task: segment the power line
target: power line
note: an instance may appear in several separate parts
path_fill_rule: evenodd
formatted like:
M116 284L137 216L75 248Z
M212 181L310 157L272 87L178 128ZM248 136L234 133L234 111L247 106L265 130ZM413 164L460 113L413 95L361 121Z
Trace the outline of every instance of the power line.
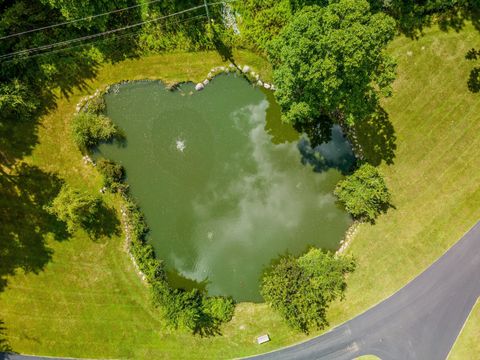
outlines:
M53 54L74 49L76 48L83 47L97 43L102 42L109 40L122 39L120 38L130 37L138 34L141 31L139 30L121 35L116 35L112 38L107 38L89 42L87 43L76 45L61 49L54 50L47 52L38 54L30 55L26 58L11 58L13 59L3 61L4 64L9 63L16 61L34 58ZM202 14L190 18L174 22L174 24L184 23L193 20L201 18L206 18L206 15Z
M2 55L0 57L2 59L15 56L49 49L61 46L68 45L68 44L82 41L87 40L98 37L111 34L129 29L143 25L149 23L156 21L163 20L175 16L198 9L203 7L203 5L195 7L171 14L153 19L130 25L124 27L111 30L81 37L41 46L34 48L27 49Z
M148 20L123 27L103 32L63 41L51 44L41 46L34 48L27 49L2 55L0 56L0 60L18 55L27 54L32 52L36 52L62 46L68 45L68 44L82 41L87 40L98 37L115 33L121 31L140 26L145 24L162 20L185 13L199 9L204 7L204 5L200 5L191 8L167 15ZM208 6L212 6L220 4L223 4L227 1L220 1L222 2L209 3ZM237 0L231 0L230 3Z
M159 2L164 0L153 0L148 2L127 7L111 11L93 15L85 17L64 22L33 29L0 37L0 40L6 39L23 35L30 33L37 32L43 30L49 29L74 23L86 20L90 20L95 18L129 10L146 5L150 5L150 4Z

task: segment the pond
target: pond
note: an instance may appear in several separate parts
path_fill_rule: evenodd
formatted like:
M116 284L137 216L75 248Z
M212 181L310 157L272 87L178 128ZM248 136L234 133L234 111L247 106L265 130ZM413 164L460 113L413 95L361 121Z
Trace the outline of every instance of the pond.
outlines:
M196 92L192 83L183 84L176 91L169 91L159 82L137 82L121 85L118 92L106 94L107 114L126 133L127 143L123 146L104 144L98 150L100 155L124 165L133 197L138 201L150 228L149 241L155 248L157 256L166 262L170 282L173 286L187 288L196 286L207 290L209 295L228 295L239 301L261 301L259 290L260 279L265 266L280 255L288 253L298 255L312 246L335 250L351 222L351 218L335 201L332 191L342 175L339 170L348 168L354 160L351 148L338 127L332 129L332 141L312 150L308 141L280 120L280 111L270 92L254 88L244 79L233 75L217 76L202 92Z

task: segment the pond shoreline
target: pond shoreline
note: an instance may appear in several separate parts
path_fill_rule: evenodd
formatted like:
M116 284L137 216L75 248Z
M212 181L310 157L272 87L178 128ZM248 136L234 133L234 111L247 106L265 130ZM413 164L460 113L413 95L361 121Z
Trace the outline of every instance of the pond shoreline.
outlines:
M181 84L195 84L193 81L182 81L170 83L159 79L141 79L139 80L122 80L98 89L91 95L86 96L80 99L76 106L74 115L83 112L87 112L90 104L102 99L106 94L119 92L120 86L135 83L158 83L164 86L168 91L176 91ZM251 70L251 67L247 65L242 66L231 63L227 66L218 66L211 69L204 81L196 84L194 90L201 91L216 77L225 74L235 74L243 76L249 83L255 87L262 87L267 90L275 91L275 86L261 80L260 75ZM123 199L120 211L125 235L124 250L128 255L138 276L144 285L151 286L146 275L142 270L137 260L131 250L132 236L130 229L131 215L127 210L126 203L129 199L128 193L120 193ZM91 164L94 168L97 164L87 153L82 159L85 164ZM147 242L141 242L146 246Z

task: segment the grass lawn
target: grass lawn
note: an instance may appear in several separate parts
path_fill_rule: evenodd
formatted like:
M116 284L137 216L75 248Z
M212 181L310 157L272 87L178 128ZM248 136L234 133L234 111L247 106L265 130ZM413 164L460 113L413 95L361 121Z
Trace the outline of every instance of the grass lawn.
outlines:
M392 165L380 165L394 198L395 209L380 217L375 226L362 224L348 251L358 259L357 271L350 277L345 302L334 304L329 313L332 326L350 318L391 294L418 274L443 253L480 218L480 135L480 95L469 93L466 83L472 64L464 59L467 50L480 44L480 34L468 25L464 31L446 33L435 29L427 30L425 36L416 41L400 37L391 44L391 52L398 58L399 66L394 97L383 103L394 129L396 140L385 141L376 135L375 141L385 158L391 158L392 144L397 145ZM36 233L41 233L46 261L34 271L19 271L7 277L8 283L0 294L0 316L9 345L16 351L23 353L76 357L149 358L176 359L185 357L203 359L235 357L271 349L299 341L306 337L288 329L277 315L261 304L238 304L233 321L223 327L221 337L201 338L168 330L157 311L150 307L147 289L141 284L123 250L123 241L118 235L93 241L80 232L62 241L54 240L53 231L45 235L37 228ZM178 53L127 61L100 69L97 78L68 99L60 98L56 110L43 118L38 129L38 143L25 161L74 185L98 194L100 179L90 167L83 165L80 153L74 148L68 130L68 122L80 97L103 85L125 79L160 78L170 81L201 80L210 68L222 62L215 53L189 54ZM470 320L455 348L452 357L468 353L472 345L478 349L478 321L472 326ZM251 65L269 80L269 68L260 57L244 52L235 54L239 63ZM255 344L255 337L267 332L271 335L272 341L260 347ZM117 206L115 197L109 197L106 202L113 207ZM478 319L478 307L471 319ZM389 133L386 125L382 134Z
M478 299L476 304L464 326L464 327L452 349L452 350L447 360L474 360L478 359L480 352L480 302Z
M354 316L393 293L412 279L439 257L480 219L480 95L469 92L467 82L470 70L474 64L465 58L466 51L480 45L480 33L469 25L463 31L446 33L434 28L427 30L425 36L416 41L405 38L397 38L389 48L398 60L398 75L394 87L394 96L383 103L395 130L396 140L396 150L392 165L382 164L381 169L391 190L396 209L379 218L374 226L365 224L361 226L348 251L358 259L357 271L350 277L345 302L332 306L329 317L335 325ZM463 344L473 343L476 336L476 355L480 354L478 326L476 332L473 328L465 328Z

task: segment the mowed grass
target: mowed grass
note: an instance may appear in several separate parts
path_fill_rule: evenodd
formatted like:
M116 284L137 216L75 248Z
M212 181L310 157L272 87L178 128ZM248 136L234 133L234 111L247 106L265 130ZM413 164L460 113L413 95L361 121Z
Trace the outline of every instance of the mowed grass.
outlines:
M480 47L480 33L468 25L463 31L446 33L434 28L427 30L425 36L416 41L405 38L398 38L390 45L390 51L398 60L398 75L394 87L394 96L383 103L395 130L397 147L393 165L382 164L381 169L392 192L395 209L390 209L387 214L380 217L375 225L362 224L348 251L356 257L358 264L356 272L350 277L345 302L335 304L328 315L333 324L338 324L356 315L389 296L416 276L439 257L480 219L480 95L469 92L467 82L473 63L465 59L466 52L473 47ZM461 344L455 350L480 356L480 340L477 325L465 328ZM466 345L475 347L459 349Z
M477 299L477 303L472 311L451 351L448 360L476 360L479 358L480 350L480 301Z
M398 59L399 65L394 97L383 103L394 127L397 147L393 165L381 167L393 195L395 208L379 218L375 226L362 224L348 252L358 259L357 271L350 277L345 302L335 304L328 313L332 326L348 319L395 292L440 256L480 218L480 135L480 95L469 93L466 83L472 64L464 59L467 50L480 44L480 34L468 25L464 31L445 33L433 28L417 41L398 37L391 45L390 50ZM62 243L47 238L47 244L53 251L52 259L39 274L19 273L9 278L9 284L0 297L0 317L5 323L7 338L13 350L24 353L64 356L124 358L201 359L229 358L268 350L299 341L306 337L289 330L278 316L262 304L239 304L233 321L222 328L223 336L208 338L195 337L167 329L159 313L150 307L148 291L135 274L129 259L125 254L121 237L104 238L95 242L79 233ZM81 155L73 146L68 130L68 123L79 98L101 86L124 79L161 78L168 81L201 80L211 67L221 64L221 59L214 53L190 54L179 53L126 61L120 64L105 66L87 88L59 101L57 110L43 119L39 131L39 143L27 161L47 171L55 172L70 183L98 193L100 179L92 169L82 164ZM269 69L262 59L247 53L237 53L238 63L251 65L260 72L268 75ZM470 350L461 347L474 345L477 326L466 326L454 351L466 352ZM268 332L273 341L261 348L254 343L255 337ZM106 199L111 206L116 205L117 200L113 197Z

